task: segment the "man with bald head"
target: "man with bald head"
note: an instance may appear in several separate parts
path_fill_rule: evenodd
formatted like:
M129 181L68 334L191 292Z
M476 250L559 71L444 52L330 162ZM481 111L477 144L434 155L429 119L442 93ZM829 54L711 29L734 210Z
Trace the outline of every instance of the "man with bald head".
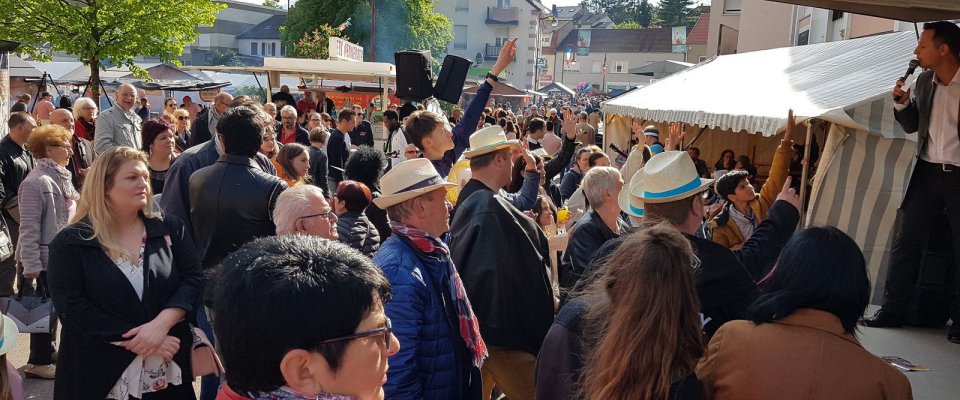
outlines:
M142 141L141 134L142 120L134 110L137 100L137 89L129 84L122 84L116 92L116 101L115 106L100 113L96 121L96 125L94 141L96 151L101 154L114 147L123 146L140 149Z
M61 126L71 133L71 145L73 149L73 154L70 158L67 168L72 174L72 181L77 191L81 190L86 171L94 161L95 153L93 144L89 141L74 134L75 130L75 121L72 113L66 109L57 109L50 114L50 123Z
M192 129L189 146L195 146L209 141L215 134L217 124L225 111L230 107L234 98L231 94L224 92L220 92L214 99L210 107L199 113L192 125Z

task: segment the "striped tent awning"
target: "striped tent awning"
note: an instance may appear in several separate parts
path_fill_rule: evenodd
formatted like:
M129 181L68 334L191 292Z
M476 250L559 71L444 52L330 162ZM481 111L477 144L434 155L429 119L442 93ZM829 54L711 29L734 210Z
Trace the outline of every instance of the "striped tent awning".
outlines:
M908 137L893 120L890 92L895 82L905 71L916 44L915 32L898 32L857 39L720 56L607 102L602 107L603 112L663 122L679 121L696 126L774 136L785 124L787 109L793 109L799 120L815 117L854 129L868 131L890 139Z

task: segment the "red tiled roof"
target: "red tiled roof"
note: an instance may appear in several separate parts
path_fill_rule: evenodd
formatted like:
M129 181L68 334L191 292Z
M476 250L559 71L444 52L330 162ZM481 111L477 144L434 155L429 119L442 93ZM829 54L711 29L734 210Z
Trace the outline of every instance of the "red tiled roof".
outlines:
M708 11L700 14L697 22L688 35L687 40L687 45L703 45L707 44L709 27L709 23L710 15Z

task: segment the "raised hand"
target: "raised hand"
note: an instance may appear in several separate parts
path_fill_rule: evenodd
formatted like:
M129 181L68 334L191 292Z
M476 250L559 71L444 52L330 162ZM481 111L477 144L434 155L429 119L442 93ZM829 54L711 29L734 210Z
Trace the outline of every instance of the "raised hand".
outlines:
M798 213L801 209L800 197L796 192L796 190L791 187L792 177L788 176L785 181L784 185L781 191L777 196L777 200L783 200L794 206L797 209Z
M491 69L491 74L498 75L514 61L516 57L516 42L519 38L514 38L504 42L501 49L496 62Z
M684 124L681 122L675 122L671 123L668 129L668 137L665 146L665 150L670 151L676 150L680 146L685 135L684 129Z
M576 125L576 117L571 110L564 108L562 118L562 127L566 135L567 139L571 140L575 140L577 132Z
M792 140L798 132L802 132L803 127L803 123L797 124L792 108L788 112L787 121L783 140L788 142Z

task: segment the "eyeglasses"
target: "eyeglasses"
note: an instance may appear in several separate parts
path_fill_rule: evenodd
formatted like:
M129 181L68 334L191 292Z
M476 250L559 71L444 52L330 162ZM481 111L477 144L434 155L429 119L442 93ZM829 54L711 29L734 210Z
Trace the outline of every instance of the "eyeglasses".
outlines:
M408 151L405 151L404 155L411 155L418 156L420 153L420 151L416 150L412 150Z
M178 115L177 120L183 121L188 119L190 117L186 116L179 116Z
M390 338L393 332L391 322L389 318L386 318L386 327L374 329L369 331L361 332L350 335L328 339L320 342L320 344L326 344L334 342L351 340L360 338L371 337L382 335L382 338L385 350L390 351L391 349L391 344L392 340Z
M334 213L333 209L331 209L325 212L306 216L300 217L299 216L298 220L303 219L307 219L315 217L322 217L328 220L331 220Z

